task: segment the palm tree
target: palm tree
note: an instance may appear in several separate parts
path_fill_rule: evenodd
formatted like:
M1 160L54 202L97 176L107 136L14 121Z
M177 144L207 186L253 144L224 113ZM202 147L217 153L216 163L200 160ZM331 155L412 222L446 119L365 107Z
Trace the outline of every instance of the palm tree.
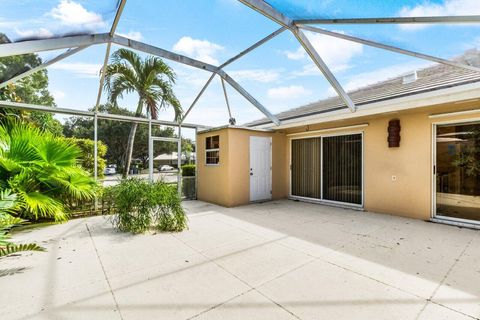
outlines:
M92 177L78 165L78 158L81 154L81 150L72 142L66 139L41 130L30 124L16 120L12 120L0 125L0 190L9 189L19 196L17 200L20 209L14 213L27 219L52 218L58 221L67 220L68 203L94 199L96 184Z
M151 56L143 59L136 53L126 49L119 49L112 55L111 62L107 67L105 75L105 89L109 92L109 101L117 105L117 99L123 97L123 94L137 93L138 97L138 102L135 114L138 117L144 115L144 109L150 115L152 119L157 119L158 111L171 105L175 113L175 120L180 121L182 114L182 108L172 89L176 76L172 69L160 58ZM138 123L133 123L130 132L127 143L124 172L122 176L127 177L131 161L134 143Z

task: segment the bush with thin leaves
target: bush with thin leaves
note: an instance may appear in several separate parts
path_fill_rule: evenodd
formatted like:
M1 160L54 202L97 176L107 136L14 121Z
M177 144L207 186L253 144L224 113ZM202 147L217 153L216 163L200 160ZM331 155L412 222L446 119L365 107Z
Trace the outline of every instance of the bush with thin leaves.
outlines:
M181 231L187 228L187 218L181 204L181 200L174 185L169 185L161 181L153 183L134 178L123 179L119 184L108 189L105 193L112 199L115 214L112 219L114 226L121 230L136 233L141 233L153 228L162 231Z
M52 218L59 222L68 219L68 203L94 199L96 183L90 175L78 165L78 158L81 154L80 149L71 141L40 130L28 124L15 120L11 120L0 126L0 189L8 188L18 195L18 200L21 210L17 210L15 214L23 218L34 220L42 218Z

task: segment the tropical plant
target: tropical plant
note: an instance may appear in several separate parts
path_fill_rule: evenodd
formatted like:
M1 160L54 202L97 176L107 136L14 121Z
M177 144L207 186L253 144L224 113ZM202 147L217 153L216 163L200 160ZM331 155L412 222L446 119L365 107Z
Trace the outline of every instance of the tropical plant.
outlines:
M464 140L470 142L465 144L460 145L460 150L457 154L453 162L453 165L464 169L467 176L471 176L476 177L480 176L480 129L473 129L465 135Z
M138 96L138 102L135 116L139 116L143 115L145 110L152 119L156 119L160 109L165 108L169 106L173 108L175 115L175 120L180 120L182 115L182 109L179 101L174 94L172 86L175 82L176 75L170 67L160 58L151 56L143 59L135 52L125 49L119 49L112 55L111 62L108 66L105 75L105 88L108 92L110 102L117 104L118 98L122 98L124 94L136 93ZM132 123L130 132L127 143L124 172L122 176L127 177L132 157L133 147L138 123Z
M81 151L81 154L79 158L79 165L93 176L94 174L95 161L94 154L94 140L88 139L68 138L68 140L77 145ZM104 176L104 172L106 167L106 161L105 156L107 152L107 147L102 141L98 140L97 143L97 176L101 178Z
M9 213L12 212L17 204L17 195L12 193L10 190L7 189L0 191L0 257L6 256L17 252L24 251L44 251L44 249L36 244L32 243L28 244L15 244L9 241L9 230L13 227L25 223L25 221L19 218L11 216Z
M0 126L0 189L8 188L18 195L18 201L20 205L20 209L16 211L16 215L27 219L52 218L58 221L66 220L68 216L68 204L77 201L93 199L96 184L89 174L78 165L78 158L81 154L80 149L73 143L62 137L55 136L51 133L43 131L29 124L15 120L11 120Z
M108 197L112 199L115 215L112 220L114 226L123 231L127 231L135 233L142 233L152 228L164 231L181 231L187 227L187 218L181 204L181 200L179 196L175 185L169 185L161 181L153 183L144 180L132 178L122 180L118 185L112 187L106 192Z

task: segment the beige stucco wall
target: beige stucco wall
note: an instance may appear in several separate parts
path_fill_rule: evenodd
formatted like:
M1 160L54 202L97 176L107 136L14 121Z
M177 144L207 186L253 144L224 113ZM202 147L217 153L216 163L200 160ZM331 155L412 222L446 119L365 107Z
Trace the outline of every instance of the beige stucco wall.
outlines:
M303 133L300 137L335 133L364 132L364 208L369 211L392 214L427 220L431 217L432 207L432 123L439 122L460 121L470 119L480 119L480 112L453 116L451 115L433 119L429 115L479 108L479 101L432 106L419 109L317 124L286 129L273 133L269 133L230 128L199 134L197 138L198 148L198 199L226 206L235 206L249 203L249 136L272 136L272 191L273 199L285 198L289 196L290 170L289 156L291 133ZM220 134L220 166L205 166L205 137ZM387 139L388 122L392 119L400 119L401 129L401 142L399 148L388 148ZM366 124L368 125L360 128L348 128L339 130L335 128ZM313 130L333 129L320 133L307 133ZM397 177L395 181L391 180L393 176Z
M480 118L480 113L456 116L443 116L435 119L428 117L434 114L465 110L479 107L478 101L470 103L442 105L397 113L392 113L330 123L326 123L294 128L286 130L287 133L300 132L365 124L369 124L363 128L326 131L320 134L327 134L351 132L364 132L364 208L369 211L392 214L427 220L431 217L432 207L432 124L436 122L457 121L476 118ZM400 119L401 129L401 142L399 148L388 148L387 137L388 122L392 119ZM289 148L290 136L287 140L287 151ZM289 170L288 162L284 170ZM305 133L305 136L318 135ZM396 176L395 182L391 176ZM287 175L287 187L289 183Z
M229 194L225 191L229 189L229 175L228 138L228 130L224 129L213 132L209 132L204 134L198 134L196 139L197 143L198 188L197 193L197 199L226 206L229 201ZM217 165L205 165L205 137L219 135L220 143L220 163Z
M197 138L198 158L198 199L230 207L249 203L250 199L250 153L249 146L250 136L272 137L272 199L286 198L286 192L287 172L284 170L286 161L285 136L283 133L262 132L247 130L236 128L225 128L219 130L198 134ZM207 136L220 135L220 161L219 165L213 166L205 164L205 141Z

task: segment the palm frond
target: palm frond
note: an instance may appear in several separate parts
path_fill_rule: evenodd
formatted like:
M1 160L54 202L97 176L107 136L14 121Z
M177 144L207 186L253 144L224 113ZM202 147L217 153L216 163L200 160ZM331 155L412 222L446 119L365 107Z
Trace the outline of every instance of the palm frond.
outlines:
M164 62L161 58L150 56L143 60L138 54L127 49L120 49L112 54L111 62L107 68L105 87L109 94L109 99L113 104L126 93L138 92L139 98L139 107L143 107L143 102L154 119L158 117L159 106L163 100L166 106L170 106L174 108L176 121L181 119L182 111L180 104L173 91L172 86L175 83L176 75L170 66ZM137 110L139 116L144 110Z
M105 78L105 88L109 93L109 99L111 103L116 103L118 98L122 98L124 93L131 93L135 91L136 87L139 83L136 72L131 68L127 65L123 63L115 63L117 64L108 65L107 68Z
M41 218L53 218L57 221L65 221L69 218L62 203L57 200L46 195L35 191L33 192L26 192L20 191L19 195L22 200L24 204L25 210L28 215L33 215L36 219Z
M83 169L76 167L78 168L72 168L54 176L52 182L58 185L64 192L67 197L77 200L90 200L94 198L95 194L95 190L97 185L94 179L86 174L86 173Z
M141 70L142 66L142 60L140 56L136 53L130 50L124 48L120 48L122 49L119 49L113 53L111 58L112 64L120 64L124 62L127 62L132 68L135 72L139 72Z
M26 251L44 251L46 250L42 247L36 244L32 243L28 244L9 244L6 246L2 248L0 248L0 257L2 257L13 254L14 253Z
M15 226L18 226L24 224L26 221L23 219L16 217L14 217L9 214L2 214L4 215L0 215L0 229L5 230L5 229L9 229Z
M44 139L39 142L35 147L36 150L42 161L47 164L54 166L66 167L75 166L77 161L77 158L81 155L81 151L78 146L62 138L54 138L50 139Z
M0 219L2 219L4 214L8 213L9 212L15 207L17 199L17 195L13 193L12 192L11 190L7 189L5 190L1 190L0 193ZM0 223L0 227L2 225L1 221Z

